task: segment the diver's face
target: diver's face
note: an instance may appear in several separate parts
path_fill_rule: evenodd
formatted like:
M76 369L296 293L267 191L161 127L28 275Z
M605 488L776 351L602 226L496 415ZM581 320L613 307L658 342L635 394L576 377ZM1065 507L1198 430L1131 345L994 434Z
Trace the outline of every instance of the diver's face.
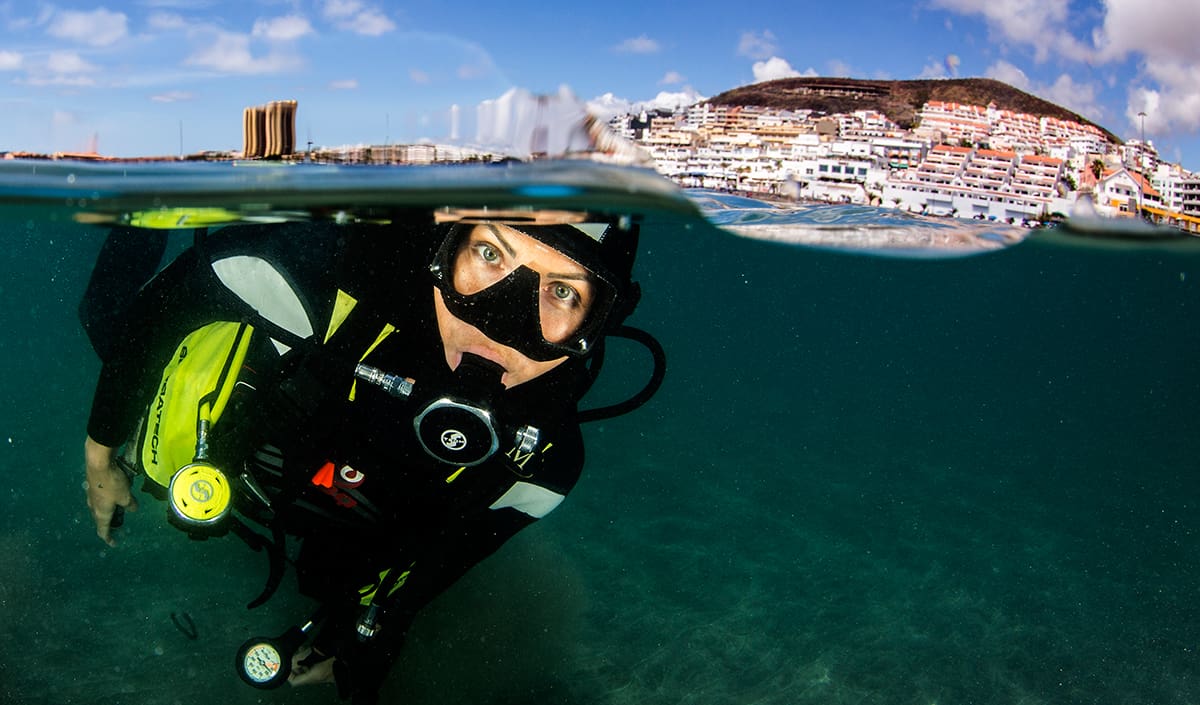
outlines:
M550 342L560 343L568 339L585 321L593 296L589 275L583 267L561 253L536 239L504 225L477 225L464 239L454 256L452 282L456 291L465 295L475 294L500 281L521 265L539 274L538 310L543 338ZM539 377L566 361L566 356L546 361L535 361L512 348L493 341L475 327L452 315L446 307L442 293L434 287L434 301L437 320L447 362L451 369L456 369L466 351L500 364L505 370L501 380L507 389ZM512 305L525 305L524 301L514 301Z

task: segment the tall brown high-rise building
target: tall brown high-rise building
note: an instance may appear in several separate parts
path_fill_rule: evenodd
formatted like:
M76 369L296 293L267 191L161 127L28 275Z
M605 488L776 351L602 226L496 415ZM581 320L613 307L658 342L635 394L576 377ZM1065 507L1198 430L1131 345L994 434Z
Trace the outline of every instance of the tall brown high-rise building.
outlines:
M266 111L261 107L246 107L243 114L243 156L248 158L253 157L260 157L264 155L266 142Z
M296 150L295 125L297 102L293 100L286 101L274 101L264 106L248 107L244 109L243 123L244 137L243 156L247 158L261 157L279 157L291 155Z

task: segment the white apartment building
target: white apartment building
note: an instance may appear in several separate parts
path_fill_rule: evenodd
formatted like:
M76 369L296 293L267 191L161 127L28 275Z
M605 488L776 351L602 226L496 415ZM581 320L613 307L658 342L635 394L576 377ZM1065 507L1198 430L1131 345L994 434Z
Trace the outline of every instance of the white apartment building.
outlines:
M1191 179L1195 178L1200 182L1200 178L1195 177L1177 165L1165 164L1159 164L1151 178L1152 185L1159 191L1164 208L1173 212L1183 213L1184 203L1184 184Z
M914 168L923 161L929 148L928 143L918 140L895 138L880 138L871 140L871 151L881 162L881 166L885 166L890 169L903 169Z
M1152 142L1148 141L1144 143L1140 140L1132 139L1117 148L1121 158L1122 164L1127 168L1146 174L1152 173L1157 169L1159 162L1159 156Z
M1008 185L1010 191L1019 196L1051 200L1058 196L1065 195L1068 190L1063 182L1066 171L1066 162L1060 159L1035 155L1020 155Z
M987 108L939 101L928 101L919 113L919 124L914 133L932 141L956 142L965 141L972 143L986 142L991 130Z
M1045 157L1021 156L1011 152L940 145L933 148L918 168L894 172L883 187L883 205L892 205L903 210L939 215L1018 221L1035 218L1057 211L1069 211L1069 201L1062 197L1061 178L1064 172L1062 161Z

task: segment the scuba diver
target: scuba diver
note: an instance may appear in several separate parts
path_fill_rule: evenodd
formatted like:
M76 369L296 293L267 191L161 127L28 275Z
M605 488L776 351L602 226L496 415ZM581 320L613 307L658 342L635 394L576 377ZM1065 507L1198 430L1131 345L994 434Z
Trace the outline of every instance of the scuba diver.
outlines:
M103 364L88 423L85 447L87 500L100 538L111 545L125 509L137 509L129 476L144 473L143 490L167 502L170 521L197 537L233 533L270 557L270 574L255 607L273 593L290 559L302 592L317 603L312 619L278 637L249 639L237 653L239 676L257 688L333 681L342 699L372 704L420 608L522 529L556 508L577 482L585 459L580 422L623 413L645 402L660 384L665 360L655 340L622 324L638 302L641 289L631 280L639 227L628 218L530 211L451 211L401 213L384 224L298 223L230 226L196 233L196 243L155 275L164 232L122 226L111 230L79 313ZM581 412L577 405L599 374L606 337L631 337L652 350L656 372L643 390L623 404Z

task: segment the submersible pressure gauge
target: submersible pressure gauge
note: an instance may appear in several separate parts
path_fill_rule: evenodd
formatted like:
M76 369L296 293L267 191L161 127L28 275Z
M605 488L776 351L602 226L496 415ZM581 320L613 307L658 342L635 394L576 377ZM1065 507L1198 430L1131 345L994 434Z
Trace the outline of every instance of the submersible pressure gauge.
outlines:
M273 640L262 638L249 640L239 650L236 663L239 675L247 683L252 686L265 689L274 688L286 681L291 672L291 658L284 655Z
M239 647L235 660L235 667L239 676L247 684L260 689L274 689L286 682L292 671L292 660L297 650L304 641L306 633L314 626L316 616L300 627L292 627L283 634L277 637L256 636L249 639Z

